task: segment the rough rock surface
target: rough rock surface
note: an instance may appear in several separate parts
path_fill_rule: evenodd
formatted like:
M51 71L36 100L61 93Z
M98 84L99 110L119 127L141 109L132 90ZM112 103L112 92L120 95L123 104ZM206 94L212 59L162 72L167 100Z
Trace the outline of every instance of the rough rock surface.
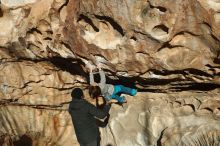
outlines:
M128 103L123 106L114 105L111 110L111 115L108 126L100 129L102 137L101 145L124 146L189 146L193 145L204 146L211 145L215 146L219 145L220 133L220 50L220 0L214 0L104 0L0 0L0 129L0 145L6 146L13 145L67 145L78 145L70 117L67 112L68 104L71 99L69 92L75 87L82 87L87 97L88 77L87 64L95 66L99 63L109 76L108 82L115 84L119 83L131 87L137 87L139 92L135 98L126 95Z

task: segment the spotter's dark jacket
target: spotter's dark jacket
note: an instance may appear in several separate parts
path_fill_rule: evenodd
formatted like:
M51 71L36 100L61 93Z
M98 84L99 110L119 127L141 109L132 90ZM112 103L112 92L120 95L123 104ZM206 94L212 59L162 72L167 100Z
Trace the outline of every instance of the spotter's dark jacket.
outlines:
M80 144L87 144L94 141L98 139L99 135L100 135L98 125L97 126L96 121L97 120L95 117L102 119L106 117L107 116L110 109L110 105L105 105L103 109L97 109L95 106L83 99L73 99L70 103L69 108L69 112L72 118L72 120L74 127L77 139Z

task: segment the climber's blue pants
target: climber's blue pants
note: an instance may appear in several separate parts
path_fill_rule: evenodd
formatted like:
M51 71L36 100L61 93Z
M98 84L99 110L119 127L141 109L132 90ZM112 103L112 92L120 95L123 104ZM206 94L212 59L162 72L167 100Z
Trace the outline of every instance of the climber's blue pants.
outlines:
M115 99L118 100L119 103L121 103L125 102L125 97L122 97L117 94L122 93L127 94L132 96L136 95L137 91L136 89L131 89L133 88L126 87L122 85L115 85L114 87L114 91L111 97L113 98L111 99Z

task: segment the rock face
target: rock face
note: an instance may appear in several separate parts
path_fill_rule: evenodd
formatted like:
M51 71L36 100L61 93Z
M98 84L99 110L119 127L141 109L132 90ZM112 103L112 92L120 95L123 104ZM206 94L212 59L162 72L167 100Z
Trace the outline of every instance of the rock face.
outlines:
M114 106L112 110L118 112L112 112L111 119L108 128L102 129L102 136L103 140L102 145L110 144L123 146L124 145L139 145L143 146L148 145L153 145L174 146L179 145L183 146L196 145L219 145L219 125L219 118L220 110L215 107L219 107L219 95L215 94L211 95L203 93L192 93L184 92L180 95L179 93L175 94L154 93L148 94L138 94L138 98L128 97L128 102L129 106L127 108L123 108L118 106ZM214 104L218 104L217 106L212 105Z
M114 84L121 84L131 87L136 87L139 92L136 97L126 96L128 103L123 106L114 105L110 111L111 115L107 127L100 128L102 138L101 145L124 146L154 146L188 146L193 145L204 146L211 145L215 146L219 145L220 133L220 89L220 0L214 0L121 0L45 0L0 0L0 109L0 145L6 146L13 145L58 145L78 145L70 117L67 111L71 90L75 87L83 88L87 97L88 78L87 65L95 66L100 64L108 76L108 82Z

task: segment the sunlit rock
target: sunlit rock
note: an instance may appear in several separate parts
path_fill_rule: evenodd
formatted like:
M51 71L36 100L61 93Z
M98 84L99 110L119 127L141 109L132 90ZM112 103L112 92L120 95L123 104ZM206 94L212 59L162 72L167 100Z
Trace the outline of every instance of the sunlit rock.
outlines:
M112 106L110 119L106 127L100 128L101 134L101 145L124 146L148 146L153 145L162 146L219 145L220 91L220 0L190 0L186 1L178 0L147 0L138 0L134 1L128 0L117 1L113 0L38 0L0 0L0 7L0 120L0 145L24 145L24 143L31 145L51 146L58 145L78 145L71 120L67 110L71 99L70 92L75 87L82 87L87 100L94 104L94 100L90 99L88 93L88 66L95 68L99 63L106 73L108 83L119 84L137 88L139 92L135 97L126 96L128 102L122 106L116 104Z

